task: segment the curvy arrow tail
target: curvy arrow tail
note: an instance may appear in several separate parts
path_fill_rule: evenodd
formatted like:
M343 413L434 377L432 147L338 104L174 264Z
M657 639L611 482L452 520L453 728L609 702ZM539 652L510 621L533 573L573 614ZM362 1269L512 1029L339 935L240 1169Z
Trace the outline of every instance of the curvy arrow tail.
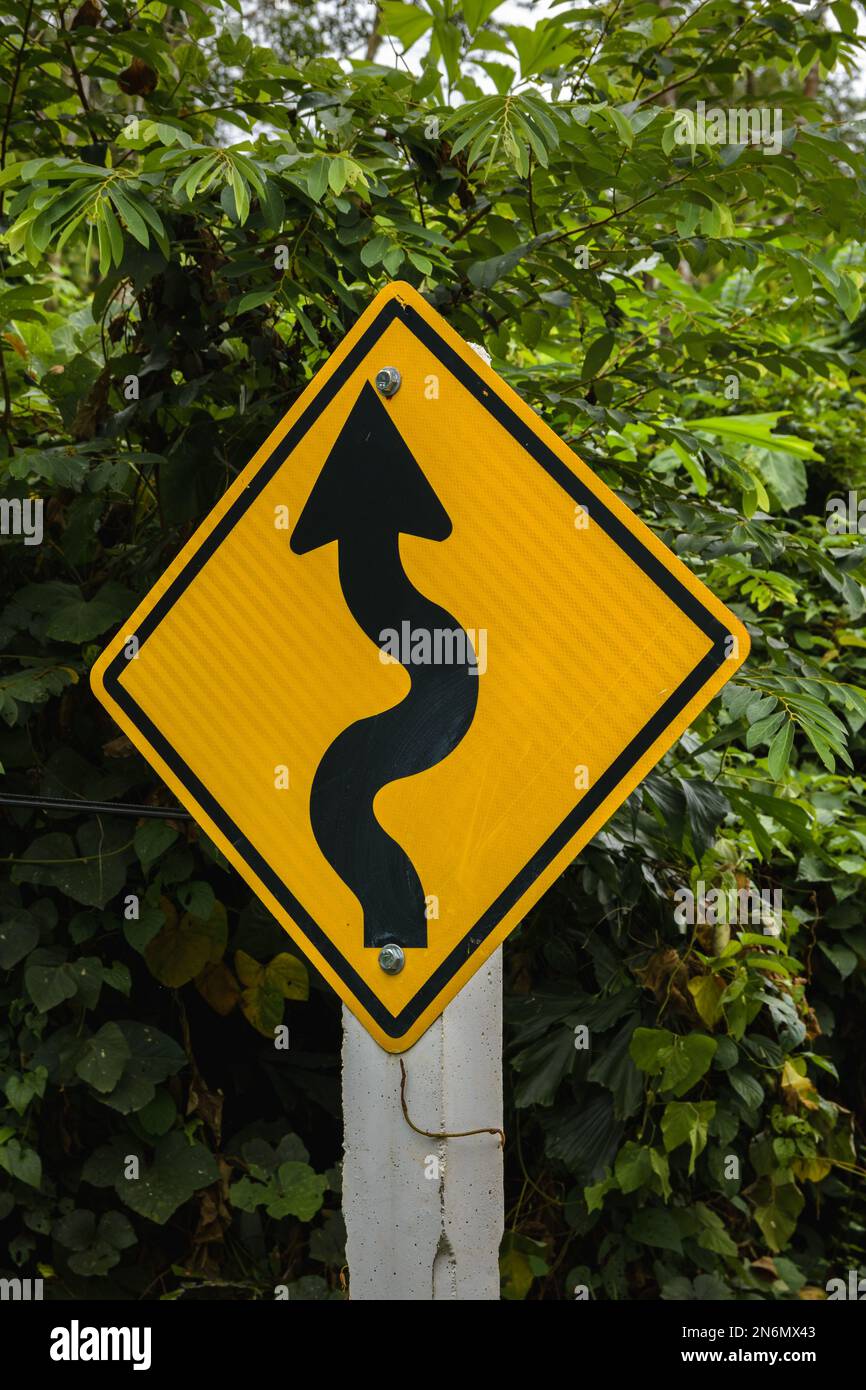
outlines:
M390 782L419 773L439 763L459 744L471 725L477 702L478 678L469 672L475 658L470 642L465 638L466 660L451 665L408 665L412 685L404 701L388 710L355 722L339 735L324 754L313 780L310 804L311 823L316 840L329 862L364 907L364 946L376 947L394 941L408 948L427 945L425 893L416 870L405 852L377 821L372 804L378 792ZM381 632L409 623L412 631L463 633L455 619L412 587L400 563L398 537L387 551L380 550L372 571L366 547L346 544L340 546L340 577L343 590L357 623L378 647Z

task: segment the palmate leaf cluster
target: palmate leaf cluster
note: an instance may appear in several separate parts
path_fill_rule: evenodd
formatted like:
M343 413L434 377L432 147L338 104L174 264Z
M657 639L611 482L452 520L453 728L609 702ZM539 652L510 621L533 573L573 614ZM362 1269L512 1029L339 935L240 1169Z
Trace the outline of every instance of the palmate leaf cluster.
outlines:
M44 543L0 539L0 758L8 791L142 801L167 795L94 703L86 682L92 660L384 282L414 283L741 618L753 637L749 663L526 921L507 946L508 1206L502 1289L508 1298L710 1299L823 1297L827 1280L865 1264L863 1176L866 814L863 785L866 514L863 275L866 161L853 77L863 58L854 5L809 8L780 0L611 0L603 5L534 7L519 24L490 0L383 1L373 59L328 57L318 42L266 45L235 3L0 2L0 346L0 486L4 500L44 500ZM211 845L191 826L17 810L3 815L0 941L0 1267L33 1271L86 1296L261 1297L340 1298L338 1007ZM681 113L698 106L776 112L780 145L683 139ZM681 890L782 894L772 923L677 922L673 903ZM276 1051L272 1032L285 1024L292 1045Z

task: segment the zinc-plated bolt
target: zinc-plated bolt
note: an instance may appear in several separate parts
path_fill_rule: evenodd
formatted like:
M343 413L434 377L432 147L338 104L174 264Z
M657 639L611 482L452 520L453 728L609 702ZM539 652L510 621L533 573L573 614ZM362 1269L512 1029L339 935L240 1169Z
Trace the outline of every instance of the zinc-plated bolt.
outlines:
M394 396L401 385L401 375L398 369L389 366L381 369L376 374L375 383L379 392L387 398Z
M388 974L396 974L403 970L405 962L405 957L403 949L399 945L391 943L382 947L379 953L378 961L381 969Z

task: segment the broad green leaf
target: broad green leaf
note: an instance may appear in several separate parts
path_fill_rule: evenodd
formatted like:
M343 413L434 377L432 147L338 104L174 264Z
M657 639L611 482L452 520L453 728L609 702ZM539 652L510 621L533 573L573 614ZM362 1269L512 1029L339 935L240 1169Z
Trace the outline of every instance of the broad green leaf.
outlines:
M706 1146L708 1137L708 1128L716 1110L716 1101L693 1102L671 1101L666 1105L662 1116L661 1123L665 1152L671 1152L687 1142L690 1147L689 1174L694 1172L696 1161Z
M131 1055L127 1041L117 1024L108 1022L85 1043L76 1066L76 1073L97 1091L105 1093L112 1091L118 1082Z

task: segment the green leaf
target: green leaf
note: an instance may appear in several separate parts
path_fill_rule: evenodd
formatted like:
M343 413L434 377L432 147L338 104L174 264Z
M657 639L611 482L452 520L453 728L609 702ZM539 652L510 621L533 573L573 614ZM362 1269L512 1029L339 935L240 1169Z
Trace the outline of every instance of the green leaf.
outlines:
M280 1165L275 1176L265 1183L243 1178L230 1187L230 1197L234 1207L251 1212L263 1204L269 1216L276 1220L291 1215L302 1221L310 1221L321 1208L327 1186L327 1178L316 1174L308 1164L298 1161L287 1161Z
M762 1194L768 1194L765 1200L759 1201L754 1207L754 1217L771 1251L778 1252L785 1249L795 1232L799 1215L804 1205L804 1199L796 1185L792 1182L777 1185L768 1179L763 1179L759 1187Z
M338 195L342 192L346 185L348 177L348 165L346 160L340 156L333 156L330 160L328 166L328 183L332 191Z
M126 1040L117 1024L108 1022L85 1043L76 1067L77 1074L97 1091L105 1093L112 1091L120 1079L130 1055L130 1050Z
M682 1255L682 1233L675 1213L659 1207L647 1207L638 1212L627 1225L626 1232L630 1238L642 1244L655 1248L667 1250Z
M243 225L249 216L250 208L250 201L249 188L246 180L240 173L236 167L232 167L229 172L229 186L232 192L239 222Z
M274 289L271 287L249 292L243 295L238 302L235 311L237 316L254 308L270 302L274 299Z
M740 1067L736 1067L728 1072L728 1078L733 1088L751 1110L757 1110L764 1101L764 1089L752 1075Z
M784 724L773 737L769 750L767 760L770 773L775 780L780 779L788 763L793 745L793 721L786 719Z
M307 175L307 184L310 195L314 202L320 202L328 186L329 168L330 161L324 156L320 156L313 163Z
M433 21L431 14L427 11L414 4L404 3L400 0L380 0L379 8L382 33L391 35L398 40L404 49L409 48L429 30Z
M146 875L154 862L162 856L178 839L178 831L165 822L149 819L137 827L134 836L134 849L143 870Z
M124 586L111 582L102 585L93 598L85 601L78 586L59 582L52 582L41 585L29 585L16 593L14 602L19 611L30 616L29 627L35 636L75 644L87 642L99 636L128 616L134 605L134 597ZM72 373L70 383L74 392L79 389L76 384L81 378ZM81 463L79 459L77 465L80 472Z
M589 380L596 378L610 356L615 344L615 337L613 333L607 332L595 339L587 351L581 371L582 379Z
M475 34L479 28L496 10L502 0L461 0L461 9L470 34Z
M30 953L39 942L39 926L30 913L23 910L11 913L0 925L0 970L10 970Z
M603 108L602 114L611 125L621 141L629 150L632 146L634 141L634 132L626 114L614 107L607 106Z
M738 1247L728 1234L721 1216L702 1202L697 1202L693 1209L698 1219L699 1227L696 1235L697 1243L702 1248L726 1258L736 1258L738 1254Z
M180 1072L187 1063L186 1054L173 1039L148 1024L121 1021L118 1026L127 1043L130 1055L120 1079L113 1091L102 1096L103 1103L122 1115L141 1111L155 1099L157 1085Z
M519 1109L537 1104L547 1107L553 1103L561 1081L573 1068L576 1054L573 1035L566 1027L557 1027L549 1034L521 1051L512 1061L512 1065L518 1076L515 1088L515 1104Z
M210 923L217 909L215 894L210 884L202 880L193 880L178 887L177 894L181 903L193 918L206 923ZM226 941L220 925L216 929L219 940ZM220 958L212 956L211 960Z
M546 235L521 244L505 252L471 264L467 271L468 278L477 289L489 290L502 278L506 275L531 251L548 239Z
M25 972L25 986L30 997L40 1013L46 1013L77 994L78 986L69 964L53 965L32 964Z
M689 1143L690 1149L689 1174L694 1172L696 1160L706 1147L709 1125L716 1111L716 1101L690 1102L669 1101L662 1115L661 1125L665 1151L671 1152L683 1144Z
M689 429L705 431L733 440L794 456L803 459L814 459L819 457L813 444L794 435L772 433L779 420L788 412L780 411L766 414L746 414L690 419Z
M121 891L126 879L126 867L132 856L132 839L128 826L116 823L103 825L93 821L83 824L77 834L77 845L68 835L55 832L38 838L25 851L12 871L12 881L56 888L84 906L102 908Z
M0 1168L4 1169L10 1176L27 1185L37 1189L41 1187L42 1179L42 1161L36 1150L14 1138L5 1143L0 1144Z
M672 1048L674 1035L665 1029L648 1029L640 1027L635 1029L629 1051L633 1061L642 1070L654 1074L661 1070Z
M666 1064L660 1085L661 1090L672 1092L677 1098L683 1095L694 1086L709 1069L716 1051L717 1044L715 1039L705 1034L695 1033L675 1040L672 1055Z
M369 269L379 263L390 248L392 244L387 236L379 234L366 243L360 254L361 262Z
M746 738L746 747L750 750L764 742L768 742L784 722L791 723L785 710L773 712L765 718L761 719L750 725Z
M109 189L109 195L117 209L122 215L130 233L144 248L148 247L150 239L146 222L137 208L131 195L120 189L116 184Z
M140 1145L129 1139L117 1139L95 1151L85 1162L82 1172L83 1181L99 1187L113 1186L121 1200L140 1216L163 1226L193 1194L219 1180L219 1171L213 1155L200 1143L190 1144L184 1134L175 1131L157 1141L151 1162L147 1161ZM128 1162L130 1156L138 1159L139 1177L126 1177L126 1171L133 1171Z
M621 1191L628 1194L645 1186L654 1191L657 1172L657 1159L662 1157L665 1173L667 1169L667 1160L665 1156L656 1154L649 1147L629 1141L623 1146L616 1158L614 1169L614 1175Z
M34 1098L44 1096L48 1073L45 1067L39 1066L31 1070L25 1071L21 1077L13 1073L8 1077L5 1084L5 1091L8 1102L19 1115L23 1115Z
M168 1132L173 1126L177 1117L177 1107L168 1092L164 1090L159 1090L150 1102L137 1112L136 1117L137 1122L146 1134L152 1136L161 1136Z

